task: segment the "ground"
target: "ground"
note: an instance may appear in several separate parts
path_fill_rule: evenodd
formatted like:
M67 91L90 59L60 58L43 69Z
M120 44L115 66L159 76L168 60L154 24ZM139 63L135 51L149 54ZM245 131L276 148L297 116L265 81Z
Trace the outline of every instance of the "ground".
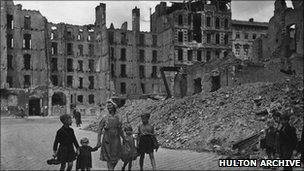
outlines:
M27 119L18 119L10 117L1 117L1 166L0 170L58 170L60 166L47 165L46 161L51 158L52 152L52 147L56 131L61 125L58 118L42 117L31 117ZM197 152L182 150L173 150L161 148L155 154L156 162L158 170L236 170L236 168L219 168L218 165L218 159L226 157L214 153L206 152L199 153ZM74 122L72 127L74 130L78 140L83 137L88 137L90 141L90 146L95 146L96 142L97 134L94 132L82 130L81 128L76 128ZM106 163L99 160L100 151L93 153L93 166L92 170L102 170L106 169ZM87 117L83 119L83 127L92 122L93 117ZM151 165L147 155L146 157L144 169L151 169ZM139 158L133 164L133 170L139 170ZM120 170L122 165L120 160L115 170ZM247 170L255 170L258 168L246 168ZM239 170L244 170L245 168L237 168Z
M1 121L1 170L38 170L50 170L59 169L59 166L47 165L46 161L51 158L53 141L55 136L56 130L61 127L61 125L58 118L40 118L36 117L27 119L3 118L2 116ZM188 151L181 151L165 149L160 149L155 154L157 166L158 169L170 170L179 169L195 170L196 169L217 169L217 161L221 156L211 153L200 153ZM91 146L95 146L97 134L93 132L82 130L73 126L76 136L78 140L84 136L89 138ZM99 160L99 151L93 153L93 169L106 169L106 163ZM145 168L147 169L151 168L150 161L145 159ZM134 169L139 169L138 158L134 163ZM115 169L120 169L123 163L120 161ZM90 119L88 118L84 120L84 124L89 123ZM147 155L146 159L149 159Z

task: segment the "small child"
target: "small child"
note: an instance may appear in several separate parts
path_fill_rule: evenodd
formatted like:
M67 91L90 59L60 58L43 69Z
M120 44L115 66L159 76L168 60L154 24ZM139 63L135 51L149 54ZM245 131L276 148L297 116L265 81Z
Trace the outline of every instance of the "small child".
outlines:
M87 144L89 144L89 139L85 137L80 140L81 145L82 145L79 150L79 154L77 158L76 166L76 170L80 170L78 169L89 171L92 167L92 159L91 152L97 151L100 146L97 146L93 148Z
M70 115L66 114L64 114L60 116L60 121L62 122L63 126L57 131L53 147L54 154L57 158L58 162L61 164L60 169L61 170L65 170L66 166L66 163L68 163L67 170L71 170L73 165L73 162L76 158L76 154L73 147L73 143L76 148L78 154L79 146L77 140L74 133L73 129L71 128L70 127L72 123L72 119ZM60 144L58 149L57 151L58 144Z
M132 160L136 160L137 156L137 151L135 145L135 140L133 136L133 131L132 127L128 125L129 126L126 126L124 130L125 132L125 138L123 142L122 149L122 154L121 158L124 163L122 169L124 171L126 166L128 165L128 170L131 170L132 164Z
M156 165L154 156L153 152L155 148L156 152L158 148L158 144L154 133L154 127L150 124L149 123L150 115L149 113L145 113L141 115L142 123L139 127L138 130L139 139L138 144L138 151L140 155L140 170L143 170L143 166L145 154L149 154L150 159L151 161L152 169L154 170L156 169Z
M268 120L267 123L268 128L266 130L265 142L266 144L266 152L269 160L270 159L275 159L276 153L276 143L277 139L276 134L276 130L274 126L274 121L272 120Z

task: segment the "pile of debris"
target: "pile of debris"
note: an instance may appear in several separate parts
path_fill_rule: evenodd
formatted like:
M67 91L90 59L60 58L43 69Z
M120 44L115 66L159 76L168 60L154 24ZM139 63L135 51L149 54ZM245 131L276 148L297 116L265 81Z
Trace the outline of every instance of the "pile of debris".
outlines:
M154 127L162 147L177 149L187 149L199 151L215 151L224 154L232 154L232 145L239 141L249 137L258 133L265 128L267 119L271 117L271 113L275 109L281 112L289 111L292 115L291 120L292 124L297 128L297 133L299 137L303 122L303 78L290 79L285 82L269 83L256 83L246 84L236 87L226 87L211 93L203 93L181 99L169 99L165 101L145 100L139 100L127 101L125 106L119 109L118 114L122 116L123 121L126 123L127 117L134 130L141 122L139 115L145 112L150 112L152 116L150 120ZM97 131L98 121L90 125L88 129Z

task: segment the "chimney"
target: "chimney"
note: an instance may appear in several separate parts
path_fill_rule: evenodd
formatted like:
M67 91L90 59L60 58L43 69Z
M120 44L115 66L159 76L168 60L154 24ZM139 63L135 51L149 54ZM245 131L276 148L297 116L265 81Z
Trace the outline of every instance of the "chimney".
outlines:
M249 22L253 22L254 20L255 19L251 18L250 17Z
M132 30L135 31L140 31L140 9L136 7L132 10Z

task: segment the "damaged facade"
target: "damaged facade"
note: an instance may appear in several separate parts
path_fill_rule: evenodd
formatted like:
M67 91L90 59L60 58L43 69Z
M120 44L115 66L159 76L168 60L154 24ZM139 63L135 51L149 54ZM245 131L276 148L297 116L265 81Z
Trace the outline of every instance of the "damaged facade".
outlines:
M292 0L293 8L288 8L286 4L285 0L276 0L274 4L274 15L269 21L269 27L267 36L259 39L255 42L256 50L256 58L264 60L277 59L280 61L280 68L285 72L290 74L292 72L299 73L303 73L303 1L296 0Z
M45 29L47 22L46 18L42 16L39 11L27 10L22 9L22 5L14 5L12 1L1 1L1 89L10 89L11 91L18 92L18 96L27 98L16 98L17 96L11 97L16 100L8 101L1 98L1 109L6 110L8 109L8 103L12 103L15 108L23 108L31 115L39 115L42 113L46 113L44 106L47 106L47 95L48 75L48 63L46 42L47 40L47 33Z
M83 26L77 26L61 23L57 24L49 23L45 17L43 17L39 11L27 10L23 10L21 5L14 5L13 1L1 1L1 42L6 42L1 44L1 89L6 89L12 92L10 96L1 99L1 109L7 111L10 107L22 108L30 115L56 115L64 113L70 113L71 108L76 107L82 110L82 114L94 114L106 100L110 95L110 79L107 37L105 4L101 4L96 7L96 19L94 24ZM18 96L24 96L27 98L22 98ZM16 99L11 101L8 99Z
M267 35L268 27L268 23L258 22L254 21L253 17L247 21L231 20L232 36L232 43L233 41L232 49L234 56L235 56L239 59L243 60L247 60L254 61L253 48L253 44L255 40L261 37L265 37Z
M192 65L196 63L209 62L214 60L227 58L231 51L231 38L232 34L231 27L231 3L229 0L221 1L216 1L196 0L198 1L180 3L174 2L171 7L167 6L165 1L156 6L155 11L151 16L151 32L159 34L158 35L161 47L161 54L165 66L179 67L184 68ZM187 84L186 74L182 74L181 78L177 72L172 72L165 75L168 81L170 91L172 91L175 97L183 97L190 94L189 93L188 89L191 89L193 85L191 87L187 87L188 83ZM196 91L200 91L202 84L202 77L192 78L195 83L194 87L198 87Z
M168 7L166 2L162 2L155 7L155 12L150 15L150 32L140 31L140 10L136 6L132 11L132 29L128 30L128 22L123 23L121 28L115 28L113 24L106 29L106 4L101 4L95 8L95 23L90 25L74 25L63 23L51 23L37 11L29 10L23 10L21 5L14 5L12 1L1 1L1 43L1 66L1 88L16 92L6 99L1 98L1 110L7 110L8 106L22 106L28 113L36 115L48 115L66 113L70 113L72 108L77 107L85 114L94 114L109 96L117 96L121 98L138 98L143 95L172 93L173 97L183 97L205 91L215 91L224 86L237 85L245 83L266 80L274 75L278 74L274 79L280 78L275 65L269 68L265 68L261 65L249 66L239 65L245 61L260 62L272 58L280 58L283 68L290 66L300 69L303 63L294 62L303 52L303 27L303 1L293 1L294 9L286 7L285 1L279 0L275 1L275 14L268 24L259 22L231 20L231 0L196 0L187 2L174 2Z
M163 63L160 52L160 46L157 33L145 32L140 31L140 9L136 7L132 10L132 30L127 30L127 22L123 23L120 29L116 29L112 23L108 30L109 46L110 61L111 77L113 81L116 92L116 95L125 98L137 98L144 94L160 94L164 93L163 83L159 75L159 70Z

